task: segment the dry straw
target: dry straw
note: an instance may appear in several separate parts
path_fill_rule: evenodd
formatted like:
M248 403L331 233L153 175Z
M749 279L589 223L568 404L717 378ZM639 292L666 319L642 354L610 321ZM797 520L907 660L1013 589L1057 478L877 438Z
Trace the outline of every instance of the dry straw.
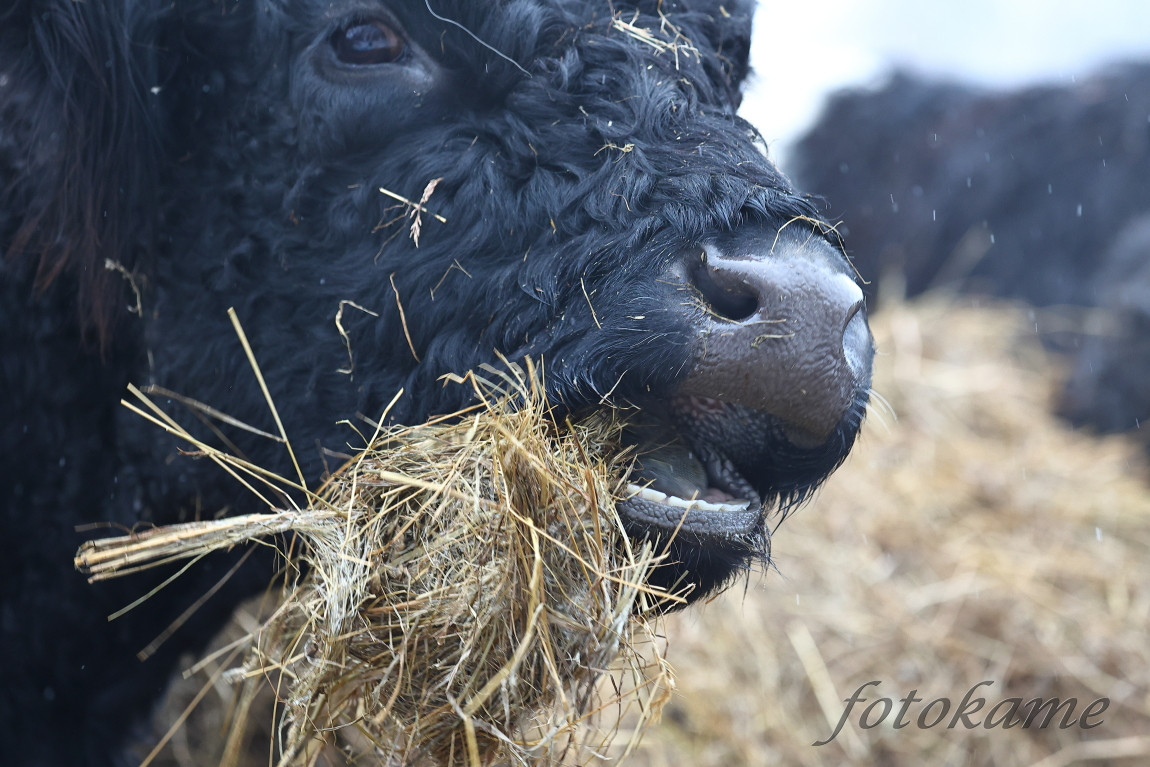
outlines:
M1150 764L1150 500L1145 431L1102 437L1070 429L1052 413L1065 361L1043 348L1041 337L1058 340L1075 317L1064 307L1044 311L940 295L906 304L891 304L871 318L878 349L875 384L884 401L874 400L860 443L810 507L788 517L772 552L777 572L746 590L672 617L665 626L675 650L678 691L663 719L629 761L636 767L725 767L772 764L800 767L963 765L1006 767L1132 766ZM1097 728L1061 727L1065 707L1048 727L985 727L986 714L996 702L1013 697L1076 700L1074 719L1100 697L1110 701ZM920 728L917 718L926 702L948 697L951 713L938 726ZM894 709L877 727L861 727L860 712L883 696L892 700ZM949 728L965 694L983 680L993 682L974 691L987 705ZM833 732L853 692L876 679L834 741L815 747ZM921 699L902 728L894 727L902 698L914 691Z
M624 493L625 460L618 446L619 420L608 414L556 427L534 372L511 369L512 373L487 371L494 379L468 378L483 405L448 420L416 427L381 428L367 448L309 497L309 507L159 528L119 538L90 541L78 552L77 565L97 580L258 540L280 540L287 562L278 609L251 636L246 662L228 674L241 688L229 754L237 752L255 689L270 680L277 689L279 765L313 764L327 742L374 753L386 765L550 764L566 760L583 761L611 741L619 715L639 716L630 747L667 699L673 682L654 637L658 602L674 598L643 585L658 556L649 546L633 548L614 507ZM253 467L196 442L201 449L252 484L277 482ZM600 683L607 669L614 669L610 685Z

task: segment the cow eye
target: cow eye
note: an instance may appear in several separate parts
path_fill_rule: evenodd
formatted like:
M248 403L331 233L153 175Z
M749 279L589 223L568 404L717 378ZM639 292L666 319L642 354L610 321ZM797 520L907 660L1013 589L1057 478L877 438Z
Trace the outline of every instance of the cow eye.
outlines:
M370 66L396 62L405 52L405 42L398 32L381 21L364 21L353 23L336 31L330 41L338 59L347 64L359 66Z

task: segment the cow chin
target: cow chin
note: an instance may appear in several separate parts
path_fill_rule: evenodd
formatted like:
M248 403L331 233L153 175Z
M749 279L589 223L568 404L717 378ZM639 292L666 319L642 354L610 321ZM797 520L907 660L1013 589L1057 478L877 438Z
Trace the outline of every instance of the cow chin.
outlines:
M866 390L861 388L841 422L819 440L773 415L737 404L695 396L675 396L632 417L624 431L623 443L634 455L626 496L617 506L632 538L654 541L665 556L649 580L686 599L672 604L690 603L715 591L757 563L769 564L770 534L767 517L776 512L780 518L805 499L841 463L853 443L867 398Z

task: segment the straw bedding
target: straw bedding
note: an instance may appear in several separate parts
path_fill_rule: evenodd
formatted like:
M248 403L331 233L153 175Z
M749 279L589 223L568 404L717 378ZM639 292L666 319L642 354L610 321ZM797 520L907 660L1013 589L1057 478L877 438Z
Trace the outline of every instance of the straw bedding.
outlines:
M856 451L808 507L790 517L775 535L774 571L750 588L669 620L669 655L676 665L678 693L630 764L657 766L730 767L734 765L994 765L998 767L1150 764L1150 487L1143 432L1102 438L1071 430L1051 412L1067 363L1043 348L1042 338L1064 338L1076 319L1064 309L1044 311L959 297L935 296L884 310L871 319L878 347L875 388L890 404L874 403ZM1105 696L1111 702L1097 727L948 728L952 717L932 728L893 728L894 714L872 729L859 727L859 712L880 696L898 701L915 689L924 702L946 696L955 704L982 680L994 683L975 692L988 702L971 720L980 723L992 704L1008 697L1077 699L1076 716L1089 703ZM850 725L826 746L811 745L829 737L855 689L873 679L881 683L863 691L868 703L855 707Z

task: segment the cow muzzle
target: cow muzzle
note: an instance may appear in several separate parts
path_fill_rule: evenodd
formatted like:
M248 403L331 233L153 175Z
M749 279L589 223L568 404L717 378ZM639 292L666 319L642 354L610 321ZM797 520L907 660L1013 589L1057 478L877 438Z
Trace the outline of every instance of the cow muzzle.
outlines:
M766 511L774 501L802 498L844 459L861 423L869 394L873 348L862 295L847 259L819 233L794 229L739 231L701 243L697 252L676 266L676 294L694 332L691 364L673 392L644 404L624 434L638 457L629 483L632 496L619 506L626 517L646 527L700 539L725 541L762 534Z

